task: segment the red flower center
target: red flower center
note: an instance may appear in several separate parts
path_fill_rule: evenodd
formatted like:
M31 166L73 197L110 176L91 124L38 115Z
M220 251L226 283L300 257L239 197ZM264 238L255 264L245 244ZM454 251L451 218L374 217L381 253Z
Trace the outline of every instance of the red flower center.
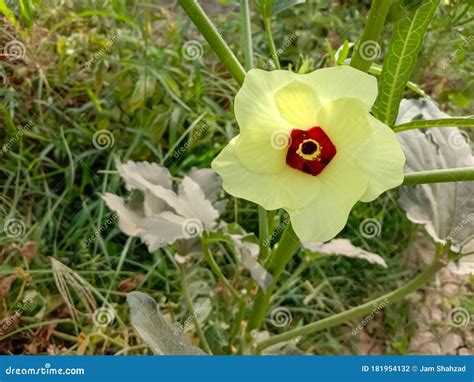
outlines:
M337 152L336 148L330 139L326 134L321 127L317 126L307 130L292 129L289 142L289 146L286 158L286 163L293 168L314 176L319 175L330 162Z

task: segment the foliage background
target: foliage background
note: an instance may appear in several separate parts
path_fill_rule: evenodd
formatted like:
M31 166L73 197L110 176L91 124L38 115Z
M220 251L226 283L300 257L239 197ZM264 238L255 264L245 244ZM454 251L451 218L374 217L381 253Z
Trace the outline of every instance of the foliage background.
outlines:
M1 16L1 46L13 40L21 41L26 50L22 60L1 59L0 140L15 143L0 159L0 222L15 218L20 224L21 234L16 237L0 234L0 320L11 320L23 300L31 301L0 339L0 353L101 354L143 354L149 352L130 326L125 295L135 289L152 295L172 320L182 322L188 317L175 271L163 250L150 255L144 245L120 233L99 196L105 191L121 194L124 190L114 167L114 158L152 161L165 165L177 177L193 167L205 168L237 129L232 112L233 97L238 87L174 1L105 1L34 0L5 2L15 17ZM381 254L389 264L387 269L368 267L365 262L333 257L311 261L303 252L287 271L287 287L276 296L273 305L290 307L293 327L342 310L401 285L431 252L421 228L411 225L397 206L397 192L392 192L369 205L358 205L342 235L368 250ZM401 354L420 353L461 354L472 351L473 333L446 325L446 312L453 306L464 306L473 311L473 281L441 274L439 281L413 296L411 304L401 302L385 309L361 332L351 336L352 327L347 325L313 335L300 346L303 352L318 354ZM472 48L474 41L471 2L445 0L431 26L412 79L437 101L442 109L452 115L473 115ZM273 26L282 65L306 72L336 63L335 52L345 41L354 42L362 31L370 1L333 1L311 0L279 15ZM204 324L215 353L232 353L234 349L225 347L227 329L235 320L235 308L229 304L225 289L202 267L196 267L188 279L194 297L212 296L211 312ZM88 289L112 303L117 317L106 327L98 327L87 313L87 302L73 292L72 301L82 313L75 320L59 293L49 257L64 263L88 283ZM234 51L241 57L238 1L201 1ZM231 198L225 215L227 222L237 222L250 232L257 232L256 210L245 202ZM260 68L272 67L260 20L255 14L252 19L256 62ZM360 234L360 223L369 217L382 223L380 233L369 240ZM104 149L94 146L94 133L105 128L113 142ZM218 261L231 276L234 272L229 257L223 252ZM187 58L185 49L191 42L197 51L197 59ZM392 23L388 23L382 45L382 60ZM201 120L208 126L204 134L196 129ZM266 329L274 333L285 330L266 324ZM303 269L297 278L291 278L291 270ZM183 156L172 155L183 146ZM91 246L80 244L93 237Z

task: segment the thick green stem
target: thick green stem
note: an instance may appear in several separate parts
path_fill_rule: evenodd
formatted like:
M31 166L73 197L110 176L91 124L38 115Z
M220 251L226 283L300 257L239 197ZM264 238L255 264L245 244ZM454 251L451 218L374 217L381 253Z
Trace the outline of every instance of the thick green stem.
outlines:
M291 224L288 224L269 263L269 271L272 275L273 279L272 283L263 294L261 291L255 298L251 314L248 325L248 331L259 329L264 320L270 301L270 299L278 281L286 266L291 259L294 253L299 246L300 242L293 230Z
M351 66L362 71L367 72L375 58L380 54L380 46L378 43L391 4L391 0L373 0L365 28L359 40L354 48L354 52L351 61Z
M252 36L250 19L249 0L240 0L241 25L242 33L242 44L244 52L244 65L246 70L250 70L254 66L253 59L253 51Z
M463 181L474 181L474 167L465 167L463 168L458 168L435 170L424 171L420 172L406 173L404 178L403 185L412 185L430 183L458 182Z
M426 128L443 127L457 127L474 128L474 118L470 117L466 117L464 118L449 118L430 120L417 120L396 126L392 129L396 132L399 132L414 129Z
M410 294L422 286L436 274L443 266L438 257L436 257L435 261L421 273L413 279L401 287L391 292L373 300L348 310L307 325L297 328L262 341L256 345L256 349L257 353L271 346L281 342L288 341L294 338L302 336L304 337L325 329L333 327L347 322L359 317L370 314L375 310L381 309L401 299Z
M280 66L279 58L274 41L273 36L271 25L271 17L264 16L263 19L265 31L270 51L274 64L276 68L277 69L281 69L281 64Z
M225 66L227 67L233 77L239 84L243 83L245 75L245 70L237 59L234 54L221 36L204 11L200 6L196 0L177 0L180 5L190 18L193 23L198 29Z

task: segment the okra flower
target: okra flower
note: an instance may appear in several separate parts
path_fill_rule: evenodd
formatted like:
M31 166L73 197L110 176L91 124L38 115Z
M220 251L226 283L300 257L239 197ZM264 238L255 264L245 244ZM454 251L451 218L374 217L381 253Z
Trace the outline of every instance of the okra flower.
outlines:
M345 226L350 211L357 201L372 201L385 191L401 184L403 177L404 156L394 132L386 125L374 118L369 112L377 96L377 82L374 77L347 66L319 69L307 75L279 70L268 72L256 69L248 72L243 85L235 98L235 113L241 134L233 138L213 162L212 167L223 178L223 187L230 194L259 204L268 210L283 208L289 213L295 233L304 241L327 241L337 235Z

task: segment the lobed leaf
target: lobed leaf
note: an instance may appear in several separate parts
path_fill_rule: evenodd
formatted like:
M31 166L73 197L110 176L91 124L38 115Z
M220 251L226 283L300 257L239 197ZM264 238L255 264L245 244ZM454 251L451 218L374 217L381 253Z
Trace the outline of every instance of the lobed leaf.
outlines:
M423 224L429 235L438 243L451 242L454 252L467 253L471 250L468 248L474 244L474 200L472 196L474 192L474 182L470 181L460 182L421 184L402 188L399 201L401 206L406 212L409 219L418 224ZM403 131L397 134L406 157L406 172L412 172L439 169L470 167L474 166L474 159L468 140L468 136L456 127L441 127L436 129ZM434 103L428 100L404 100L401 104L398 122L405 123L420 117L426 120L444 118L449 117L439 110Z

